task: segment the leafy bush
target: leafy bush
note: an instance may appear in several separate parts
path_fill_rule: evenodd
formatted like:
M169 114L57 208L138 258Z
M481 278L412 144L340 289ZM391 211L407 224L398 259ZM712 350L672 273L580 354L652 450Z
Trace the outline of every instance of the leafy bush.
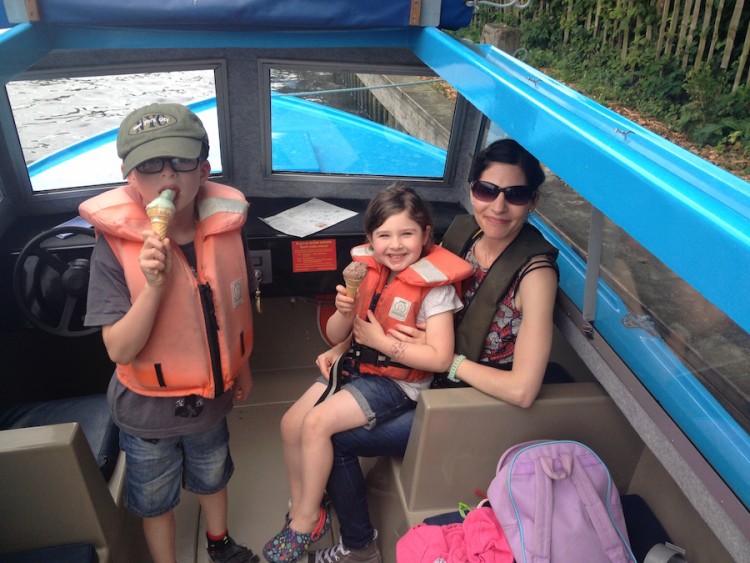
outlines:
M603 104L616 103L631 107L645 117L655 118L671 129L686 133L692 142L725 150L730 147L750 154L750 90L746 85L731 93L731 82L736 72L718 69L708 63L686 73L678 59L658 55L654 42L640 33L628 47L626 57L622 57L621 46L603 40L604 32L597 37L586 27L584 19L594 0L578 0L572 4L565 2L555 8L534 13L530 10L480 10L469 28L456 33L477 42L486 23L497 22L520 27L523 47L528 50L527 62ZM602 15L600 26L608 27L610 40L615 30L628 23L632 29L659 22L653 3L639 2L627 10L621 5Z

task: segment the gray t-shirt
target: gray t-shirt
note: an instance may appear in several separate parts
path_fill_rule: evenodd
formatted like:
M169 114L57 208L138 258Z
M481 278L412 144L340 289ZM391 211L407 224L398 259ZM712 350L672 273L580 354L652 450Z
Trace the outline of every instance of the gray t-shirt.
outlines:
M204 399L201 413L194 417L186 417L175 414L177 397L154 397L137 394L123 385L114 374L108 389L108 400L114 421L123 432L147 439L155 439L171 437L199 432L209 428L224 418L232 408L232 393L228 390L215 399ZM113 324L122 318L131 307L130 295L122 268L105 238L99 236L91 256L91 270L87 302L86 326L101 326ZM194 266L194 247L191 243L180 248Z

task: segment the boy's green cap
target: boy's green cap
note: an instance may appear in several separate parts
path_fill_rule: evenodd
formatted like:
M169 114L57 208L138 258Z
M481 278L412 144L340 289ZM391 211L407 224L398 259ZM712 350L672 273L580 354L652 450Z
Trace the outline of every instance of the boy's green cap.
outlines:
M208 146L208 137L202 122L193 112L183 105L175 103L154 103L135 110L124 119L119 128L117 139L117 149L119 157L123 160L123 177L125 178L134 167L143 162L152 158L163 157L197 158L200 154L204 143Z

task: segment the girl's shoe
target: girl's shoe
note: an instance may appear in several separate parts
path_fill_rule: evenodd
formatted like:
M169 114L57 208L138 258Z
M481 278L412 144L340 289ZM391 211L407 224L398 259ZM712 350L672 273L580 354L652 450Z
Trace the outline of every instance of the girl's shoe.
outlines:
M325 508L326 510L330 510L331 501L328 496L327 491L324 491L323 497L321 503L321 507ZM288 525L291 520L290 514L289 510L285 515L285 525ZM291 509L292 504L292 500L289 498L288 504L288 508Z
M329 511L325 508L321 506L319 520L314 530L310 533L303 533L292 530L287 522L279 533L266 543L263 550L264 557L271 563L290 563L298 560L307 553L311 544L318 540L330 530L331 520Z

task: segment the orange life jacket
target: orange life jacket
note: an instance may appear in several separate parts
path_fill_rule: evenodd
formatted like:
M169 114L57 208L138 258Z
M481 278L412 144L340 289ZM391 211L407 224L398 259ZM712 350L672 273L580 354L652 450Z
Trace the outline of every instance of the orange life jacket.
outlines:
M251 304L243 238L241 228L245 221L248 204L243 194L235 189L208 181L200 189L196 198L198 218L194 242L197 268L194 272L179 247L173 246L173 267L163 294L155 322L146 345L130 364L116 366L117 374L123 385L140 394L151 396L179 396L195 394L210 398L220 395L232 385L243 363L248 361L253 341ZM139 197L134 197L133 188L126 186L103 193L81 204L80 212L107 240L122 267L133 303L147 283L137 260L143 244L141 232L151 227Z
M397 325L402 324L414 327L421 304L428 292L434 287L453 284L460 298L460 281L470 276L473 270L469 263L452 253L438 246L434 246L426 255L400 273L386 286L390 271L374 259L371 247L366 244L352 248L351 255L353 260L365 263L368 268L367 274L359 289L359 293L363 298L357 300L357 315L366 320L368 310L373 310L375 317L386 332ZM356 344L354 346L355 361L359 360L359 372L364 373L371 373L411 382L423 381L433 374L392 362L386 356ZM375 302L374 309L370 306Z

